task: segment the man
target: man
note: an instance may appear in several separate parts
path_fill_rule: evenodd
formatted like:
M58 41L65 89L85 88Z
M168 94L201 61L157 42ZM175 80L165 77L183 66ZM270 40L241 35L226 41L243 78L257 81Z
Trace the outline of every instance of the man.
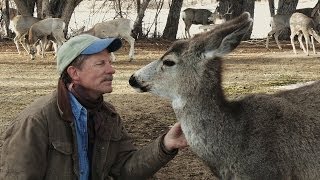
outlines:
M33 103L20 113L13 125L7 130L4 141L0 164L1 168L0 179L33 179L57 179L66 180L77 179L84 180L91 179L95 180L110 179L145 179L151 176L175 156L178 149L188 146L186 142L179 123L175 124L169 131L144 148L138 150L132 145L132 140L124 128L120 117L110 103L103 101L103 94L112 92L112 82L115 71L111 64L111 53L119 49L122 45L120 39L112 38L100 39L90 35L81 35L70 39L59 48L57 55L57 68L60 75L57 91L38 100Z

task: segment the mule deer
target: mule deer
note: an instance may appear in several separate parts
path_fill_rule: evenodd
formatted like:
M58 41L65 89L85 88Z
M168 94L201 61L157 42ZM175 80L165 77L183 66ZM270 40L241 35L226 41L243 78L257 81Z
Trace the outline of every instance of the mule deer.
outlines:
M131 36L131 32L133 28L133 23L130 19L120 18L116 19L99 23L95 24L92 28L88 30L83 32L84 33L92 35L100 38L113 37L119 37L125 39L130 45L129 58L131 62L134 58L134 45L135 39ZM112 52L113 59L115 59L113 54Z
M14 42L16 46L18 53L21 54L21 52L19 48L19 42L20 42L27 53L29 54L29 45L26 41L25 37L27 34L31 26L35 23L39 21L40 21L40 19L30 16L16 15L11 21L11 28L14 32L15 33Z
M196 24L209 25L209 24L214 23L215 18L213 17L216 17L218 12L215 11L214 13L206 9L200 9L188 8L184 10L183 9L182 16L181 14L183 22L184 20L185 26L185 34L189 39L191 36L189 31L192 24Z
M290 29L290 23L289 23L292 13L288 14L277 14L272 17L270 23L272 30L268 33L266 41L266 48L269 49L269 38L273 36L274 36L276 43L279 49L282 50L282 48L279 42L279 35L284 31L289 31ZM312 8L310 8L296 9L295 12L299 12L304 14L309 17L312 18L320 7L320 1Z
M214 28L219 24L223 23L227 20L226 16L229 15L230 15L234 12L232 11L230 11L232 7L232 3L231 5L228 5L226 13L221 14L221 13L217 12L219 11L219 6L216 8L215 13L214 11L208 19L209 21L213 22L212 24L200 26L199 29L203 29L205 31L210 30Z
M253 94L237 100L228 100L224 94L222 84L222 56L232 51L240 43L242 38L251 26L253 21L247 12L238 17L224 23L212 30L198 35L190 39L176 41L159 60L154 61L134 73L129 80L130 85L141 92L149 92L170 99L177 118L181 122L181 126L190 147L211 169L219 179L271 180L280 179L302 179L315 180L320 179L320 98L320 82L306 87L274 94Z
M57 48L59 48L66 40L64 36L64 30L66 25L64 21L62 19L58 18L47 18L33 24L30 28L29 31L29 35L28 39L30 44L31 44L30 51L31 59L34 60L35 58L35 48L38 42L40 42L42 57L44 57L45 48L46 48L48 41L48 37L51 36L54 38L52 40L56 43L55 52L57 51Z
M315 21L311 18L301 13L297 12L291 16L290 21L290 25L291 33L290 38L292 47L295 54L297 53L295 47L294 42L294 38L297 34L298 36L298 40L300 44L300 46L307 55L309 55L309 48L310 38L309 38L311 35L311 42L313 49L313 53L316 54L313 37L314 38L320 43L320 37L315 30L318 24L319 23ZM303 35L306 42L306 49L304 46L302 40L302 35Z
M266 48L269 49L269 38L273 36L274 36L276 43L279 49L282 50L282 48L279 42L279 36L282 32L290 29L289 18L290 20L291 14L289 15L276 14L271 18L270 25L272 29L268 34L267 36L266 43Z
M83 26L78 29L74 29L70 27L69 26L71 33L70 31L69 38L70 38L74 37L78 35L79 35L84 32L85 28L84 24Z

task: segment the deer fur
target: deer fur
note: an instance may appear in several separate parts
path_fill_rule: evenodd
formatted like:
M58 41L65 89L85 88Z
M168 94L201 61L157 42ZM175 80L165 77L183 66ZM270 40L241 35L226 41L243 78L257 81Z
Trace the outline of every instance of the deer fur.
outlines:
M99 23L95 24L92 28L88 30L83 32L83 33L92 35L101 38L113 37L117 37L125 39L130 45L129 58L131 62L134 58L134 45L135 39L131 36L131 32L133 28L133 23L130 19L122 18L118 18L120 19L116 19ZM112 53L113 59L115 59L113 54Z
M230 100L225 97L222 85L222 57L237 47L240 43L242 38L254 22L246 12L238 17L222 24L213 30L205 32L187 40L178 40L166 51L162 57L141 68L130 77L129 81L130 85L140 92L149 92L171 100L174 111L192 151L202 159L219 179L230 180L294 180L316 180L320 179L320 82L293 90L280 92L275 94L252 94L236 100Z
M313 53L316 54L313 37L314 38L320 43L320 37L315 30L318 24L319 23L315 21L311 18L301 13L297 12L291 16L290 21L290 25L291 33L290 38L294 53L297 54L296 49L294 43L294 38L297 34L298 36L298 40L300 44L300 46L306 54L307 55L309 55L309 51L310 35L311 37L311 42L313 49ZM302 40L302 35L303 35L306 42L306 49L304 46Z
M10 23L11 24L11 28L14 32L15 33L14 42L16 46L18 53L21 54L21 52L19 46L19 41L23 47L28 54L30 49L28 41L27 43L25 37L26 36L29 30L32 25L40 20L41 19L30 16L16 15L18 16L13 17L13 18Z
M48 37L52 36L52 40L56 43L57 47L55 49L55 53L57 50L57 48L59 48L66 40L64 36L64 30L66 25L64 21L60 18L47 18L33 24L30 28L29 31L29 37L28 39L31 46L30 49L31 60L35 59L35 48L38 42L40 42L41 51L42 53L42 57L44 57L44 54L46 46L48 42Z

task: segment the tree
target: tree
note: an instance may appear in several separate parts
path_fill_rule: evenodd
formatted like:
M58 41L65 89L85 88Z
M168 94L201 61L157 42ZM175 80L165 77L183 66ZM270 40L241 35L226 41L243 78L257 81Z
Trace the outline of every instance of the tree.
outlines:
M169 13L167 18L167 22L163 33L162 38L170 40L175 40L176 38L179 22L180 17L180 13L182 6L183 0L172 0L172 3L170 7Z
M137 17L134 23L134 27L132 33L134 38L136 39L143 36L142 27L143 17L144 19L145 14L145 10L146 10L148 5L150 1L151 0L144 0L142 4L141 5L141 0L137 0Z
M275 9L274 0L270 0L268 1L269 3L269 8L271 17L275 15Z
M279 0L278 5L277 14L292 14L296 9L298 2L298 0Z

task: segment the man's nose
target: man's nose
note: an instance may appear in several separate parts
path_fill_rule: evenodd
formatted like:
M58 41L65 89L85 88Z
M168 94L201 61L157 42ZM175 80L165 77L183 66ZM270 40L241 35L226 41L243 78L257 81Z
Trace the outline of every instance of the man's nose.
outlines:
M115 72L115 68L111 65L113 64L108 63L107 67L106 65L106 70L108 74L114 74Z

